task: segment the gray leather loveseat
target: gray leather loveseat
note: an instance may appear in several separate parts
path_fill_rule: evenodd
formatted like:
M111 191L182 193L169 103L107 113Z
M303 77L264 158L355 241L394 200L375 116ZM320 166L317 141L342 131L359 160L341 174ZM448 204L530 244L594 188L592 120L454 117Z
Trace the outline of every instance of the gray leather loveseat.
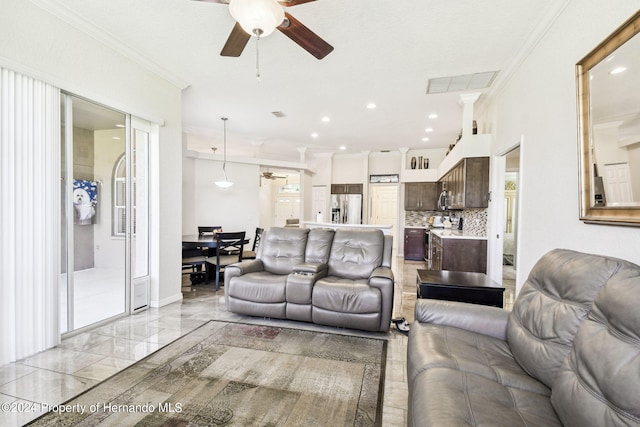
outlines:
M416 320L410 329L408 346L409 426L619 426L640 426L640 267L623 260L565 250L552 250L537 262L520 292L511 313L498 308L445 301L419 300L415 308Z
M384 235L380 230L319 229L273 228L264 232L255 260L246 261L226 267L225 274L225 297L227 310L236 313L254 316L297 320L326 325L372 331L388 331L390 324L393 306L394 282L391 267L392 237Z

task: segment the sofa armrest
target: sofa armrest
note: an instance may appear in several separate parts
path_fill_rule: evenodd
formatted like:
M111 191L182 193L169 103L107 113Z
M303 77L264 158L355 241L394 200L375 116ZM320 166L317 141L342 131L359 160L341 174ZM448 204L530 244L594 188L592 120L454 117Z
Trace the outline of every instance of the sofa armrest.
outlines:
M227 275L235 277L254 272L264 271L264 265L262 261L257 259L252 260L247 260L237 263L232 264L225 267L225 278Z
M416 301L415 310L415 321L454 327L506 340L507 331L508 311L495 307L459 302L428 299L420 299Z
M387 279L391 281L393 284L394 277L391 268L387 267L377 267L372 273L369 278L370 285L373 279Z
M394 276L390 267L377 267L370 276L368 282L369 286L379 289L382 299L381 316L380 331L384 332L389 330L393 310L394 292Z
M305 274L314 275L320 273L325 275L328 270L327 264L321 263L302 263L294 266L293 273L300 274Z

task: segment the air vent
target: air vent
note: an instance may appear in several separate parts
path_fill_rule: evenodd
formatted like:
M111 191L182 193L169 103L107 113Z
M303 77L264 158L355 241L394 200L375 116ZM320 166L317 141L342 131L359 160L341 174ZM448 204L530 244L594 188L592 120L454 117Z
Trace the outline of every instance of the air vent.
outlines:
M470 90L474 90L488 88L493 82L499 71L489 71L491 72L486 72L471 74L436 78L428 80L427 94L432 94Z
M287 116L281 111L274 111L270 113L272 114L276 117L281 118Z

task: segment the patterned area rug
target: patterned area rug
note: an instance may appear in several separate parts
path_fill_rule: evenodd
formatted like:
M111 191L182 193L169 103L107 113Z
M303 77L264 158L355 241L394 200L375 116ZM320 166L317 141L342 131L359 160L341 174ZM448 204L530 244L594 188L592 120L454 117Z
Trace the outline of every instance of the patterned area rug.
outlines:
M204 325L39 418L29 425L40 426L93 426L98 425L137 426L381 426L382 399L387 342L383 340L274 327L211 321Z

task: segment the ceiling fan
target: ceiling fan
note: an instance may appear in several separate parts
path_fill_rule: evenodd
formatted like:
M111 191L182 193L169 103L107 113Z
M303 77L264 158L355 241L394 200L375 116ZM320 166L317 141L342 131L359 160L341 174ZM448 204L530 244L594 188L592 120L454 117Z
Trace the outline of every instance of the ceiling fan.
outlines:
M262 179L263 178L272 180L281 179L287 179L287 177L285 176L277 176L273 174L274 173L269 171L265 171L260 175Z
M282 6L288 7L310 2L316 0L195 0L216 3L229 4L230 12L236 22L220 54L222 56L239 57L252 35L258 38L267 36L276 28L316 58L321 59L333 51L333 47L288 13L283 10Z

